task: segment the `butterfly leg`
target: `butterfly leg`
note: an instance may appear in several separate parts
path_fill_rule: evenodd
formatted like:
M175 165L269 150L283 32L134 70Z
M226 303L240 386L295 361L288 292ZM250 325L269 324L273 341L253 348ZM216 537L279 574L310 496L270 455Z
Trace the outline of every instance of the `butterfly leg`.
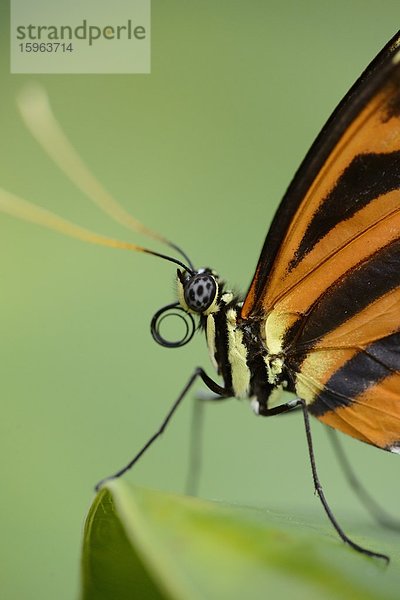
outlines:
M113 474L103 479L95 485L95 490L98 491L104 482L109 480L118 478L133 467L133 466L149 448L157 438L161 436L167 426L173 415L192 386L199 377L211 391L220 396L226 397L227 393L225 389L209 377L202 368L197 368L193 373L165 417L157 431L153 434L141 449L128 464Z
M400 522L391 516L381 507L377 503L360 482L350 464L339 441L339 439L336 431L329 427L327 427L327 432L340 465L349 484L361 502L374 519L381 525L391 530L395 530L400 531Z
M302 400L298 400L301 404L303 413L308 449L315 490L318 495L327 515L333 526L342 540L354 549L359 552L369 556L383 559L388 563L390 559L387 555L372 551L359 545L351 540L344 532L334 516L326 500L317 472L312 440L310 423L308 411L306 403Z

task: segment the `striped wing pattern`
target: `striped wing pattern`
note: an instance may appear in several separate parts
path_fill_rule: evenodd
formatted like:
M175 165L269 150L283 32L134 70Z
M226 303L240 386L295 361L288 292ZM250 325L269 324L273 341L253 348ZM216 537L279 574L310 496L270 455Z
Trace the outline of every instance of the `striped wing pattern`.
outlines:
M397 36L379 55L339 107L317 140L296 176L283 201L264 247L242 311L243 319L258 320L268 352L282 356L296 393L308 403L310 411L322 421L356 438L383 448L399 452L400 436L400 66ZM286 230L279 243L277 228L283 224ZM271 241L272 258L267 246Z

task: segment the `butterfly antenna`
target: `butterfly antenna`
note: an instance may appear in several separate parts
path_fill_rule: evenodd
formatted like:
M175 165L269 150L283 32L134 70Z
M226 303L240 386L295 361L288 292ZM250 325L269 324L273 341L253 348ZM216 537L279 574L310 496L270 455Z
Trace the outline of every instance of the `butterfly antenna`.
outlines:
M13 194L1 188L0 189L0 211L22 220L37 224L52 230L63 234L90 243L110 247L135 251L153 255L178 265L188 272L192 272L188 266L179 260L143 247L133 243L107 237L80 226L46 209L40 207Z
M17 98L17 104L25 124L36 140L48 155L76 186L99 208L117 222L127 228L167 245L182 256L185 262L190 266L190 270L195 271L192 263L186 253L178 246L157 232L147 227L127 212L124 208L105 188L93 174L81 158L71 143L54 115L47 95L44 89L37 84L26 86Z

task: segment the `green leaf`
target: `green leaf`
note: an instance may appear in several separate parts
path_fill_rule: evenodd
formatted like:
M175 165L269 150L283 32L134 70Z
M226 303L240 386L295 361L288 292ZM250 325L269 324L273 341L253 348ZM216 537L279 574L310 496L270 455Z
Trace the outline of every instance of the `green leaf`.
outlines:
M396 537L389 533L384 540L352 534L355 540L367 547L388 553L392 560L388 567L381 561L358 554L340 541L327 523L300 521L289 516L258 509L231 507L212 502L129 486L120 479L108 483L97 495L88 515L84 537L82 567L82 600L167 599L192 600L253 600L284 597L308 600L316 599L365 600L398 600L400 587L400 558Z

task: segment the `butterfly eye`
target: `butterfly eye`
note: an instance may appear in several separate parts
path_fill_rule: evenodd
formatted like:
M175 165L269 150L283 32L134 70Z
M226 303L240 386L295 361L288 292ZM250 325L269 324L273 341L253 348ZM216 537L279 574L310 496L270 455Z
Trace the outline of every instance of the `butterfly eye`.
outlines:
M185 284L184 295L187 306L192 310L199 313L203 312L209 308L214 301L217 293L217 285L213 276L206 274L198 274L193 277Z

